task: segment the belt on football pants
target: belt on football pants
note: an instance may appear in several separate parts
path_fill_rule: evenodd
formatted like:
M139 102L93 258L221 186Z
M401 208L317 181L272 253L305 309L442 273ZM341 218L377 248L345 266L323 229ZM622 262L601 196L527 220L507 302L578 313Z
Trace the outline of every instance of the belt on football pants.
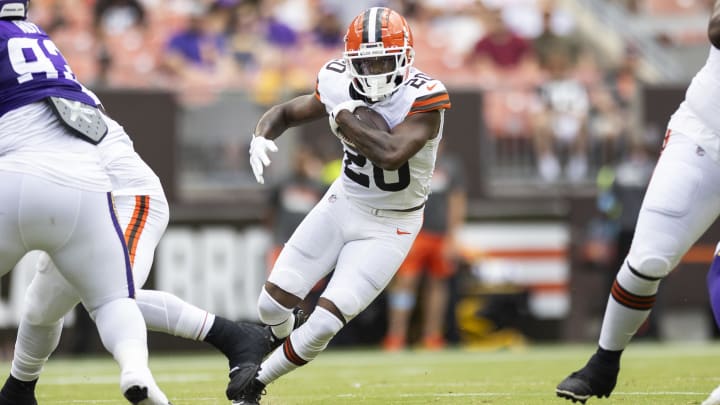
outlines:
M414 212L420 210L425 206L425 201L423 203L417 206L405 209L381 209L369 207L363 207L368 209L371 214L377 216L403 216L401 214Z

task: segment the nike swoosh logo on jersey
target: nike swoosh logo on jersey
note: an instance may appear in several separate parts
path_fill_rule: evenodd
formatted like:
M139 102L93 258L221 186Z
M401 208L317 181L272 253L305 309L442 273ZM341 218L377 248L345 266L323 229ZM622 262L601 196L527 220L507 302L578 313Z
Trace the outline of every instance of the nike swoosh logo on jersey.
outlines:
M410 232L404 231L398 228L396 228L396 231L397 235L408 235L412 233Z
M427 85L426 87L428 91L431 91L436 87L437 83L435 83L431 85Z

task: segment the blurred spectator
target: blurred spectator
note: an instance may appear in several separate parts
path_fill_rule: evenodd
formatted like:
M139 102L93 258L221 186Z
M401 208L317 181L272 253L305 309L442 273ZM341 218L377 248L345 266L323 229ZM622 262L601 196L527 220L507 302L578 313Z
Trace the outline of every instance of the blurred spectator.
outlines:
M258 60L257 54L263 48L259 45L264 42L264 23L261 18L259 7L254 1L242 1L235 10L235 17L230 42L231 51L236 62L240 68L252 70L257 68Z
M138 0L99 0L95 3L94 12L94 24L97 32L117 34L124 32L130 28L142 26L146 26L146 19L145 10L142 5Z
M180 84L182 93L185 102L200 101L207 101L208 96L212 97L217 91L231 86L237 75L237 69L230 51L227 32L232 14L233 0L217 0L207 7L199 6L194 12L186 28L172 35L166 45L164 59L164 68L172 75L182 80L173 82Z
M533 39L533 48L536 54L541 67L545 67L549 62L551 55L559 52L563 52L570 58L569 62L574 66L579 60L583 51L581 42L577 35L573 35L574 31L572 29L560 30L554 27L553 20L555 13L555 1L545 1L541 9L542 27L540 34Z
M422 230L418 235L410 252L398 271L388 291L388 331L383 343L383 349L390 351L403 350L408 342L411 317L417 301L419 284L424 285L421 295L422 309L422 321L421 342L423 348L431 350L442 349L445 345L445 321L447 310L449 290L449 278L453 275L459 250L456 234L465 219L467 200L464 175L460 161L440 150L431 183L431 193L427 202ZM421 284L424 273L426 277Z
M623 55L620 62L617 67L609 70L605 76L605 83L609 88L615 101L621 108L628 109L635 107L638 100L639 92L639 87L643 83L639 73L640 57L639 52L635 46L627 46L624 51Z
M585 86L573 76L572 56L563 48L551 48L554 52L548 52L545 57L545 67L548 77L538 88L538 102L533 115L533 125L538 168L541 178L546 181L555 181L560 177L562 169L559 159L563 155L569 155L565 171L566 177L573 182L584 179L588 169L587 156L587 123L590 106L588 92Z
M324 48L327 48L335 50L340 50L344 47L345 26L341 24L336 14L329 10L324 10L324 9L316 14L314 26L312 30L312 36L315 44L317 44Z
M630 135L631 131L630 113L615 101L609 88L605 86L598 85L593 87L590 92L591 107L588 118L588 147L594 163L599 166L614 162L623 152L627 143L627 139Z
M529 42L512 31L503 20L501 9L490 9L484 21L486 33L475 45L470 55L470 63L475 65L480 74L489 70L495 70L506 73L512 73L518 68L532 60L532 48Z
M137 0L98 0L93 11L94 20L93 25L98 44L96 52L96 58L98 71L93 85L121 84L127 86L156 69L155 57L148 48L146 33L147 23L146 12L142 4Z
M86 83L94 82L97 72L96 60L91 56L95 54L97 49L97 40L92 30L93 25L91 9L84 0L64 0L60 1L45 2L46 10L52 10L48 13L41 11L40 4L36 9L34 0L30 2L33 12L40 14L41 20L37 21L38 24L48 24L49 33L53 36L53 41L59 49L63 49L63 55L72 66L73 70L78 79ZM47 26L40 25L44 30Z
M515 32L523 37L531 39L536 38L541 35L544 31L548 30L559 36L564 36L571 35L575 28L575 19L572 13L560 6L556 0L482 0L487 4L502 7L503 11L503 16L506 22Z

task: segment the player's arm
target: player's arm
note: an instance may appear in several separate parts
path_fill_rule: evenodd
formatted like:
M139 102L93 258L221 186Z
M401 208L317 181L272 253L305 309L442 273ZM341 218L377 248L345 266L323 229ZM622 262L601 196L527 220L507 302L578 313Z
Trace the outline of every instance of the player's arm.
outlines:
M441 123L441 114L437 110L410 115L390 132L374 128L360 120L347 110L343 110L338 115L336 119L344 135L355 144L357 150L377 166L385 170L397 170L421 149L427 141L435 137L439 131Z
M283 132L289 128L327 116L325 106L316 98L314 94L307 94L292 99L288 101L274 106L264 113L257 124L254 132L255 136L261 136L273 140L280 136Z
M720 49L720 0L716 0L713 9L708 28L708 36L710 41L716 48Z

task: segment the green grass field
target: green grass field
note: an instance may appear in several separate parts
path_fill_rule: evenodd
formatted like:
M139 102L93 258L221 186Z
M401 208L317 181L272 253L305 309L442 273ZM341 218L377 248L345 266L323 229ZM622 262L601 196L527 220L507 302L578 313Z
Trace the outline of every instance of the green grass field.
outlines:
M594 349L590 346L531 346L524 349L496 352L449 350L441 352L409 352L388 354L377 350L330 350L305 367L287 375L268 387L268 395L263 398L263 405L339 404L571 404L554 395L554 386L570 372L580 367ZM720 344L645 344L635 343L625 353L618 386L610 399L590 399L587 404L633 404L700 404L711 390L720 384ZM125 404L119 392L117 366L108 356L91 359L51 359L38 385L39 404ZM224 398L226 379L226 364L222 356L212 354L151 355L151 366L156 378L175 405L229 404Z

